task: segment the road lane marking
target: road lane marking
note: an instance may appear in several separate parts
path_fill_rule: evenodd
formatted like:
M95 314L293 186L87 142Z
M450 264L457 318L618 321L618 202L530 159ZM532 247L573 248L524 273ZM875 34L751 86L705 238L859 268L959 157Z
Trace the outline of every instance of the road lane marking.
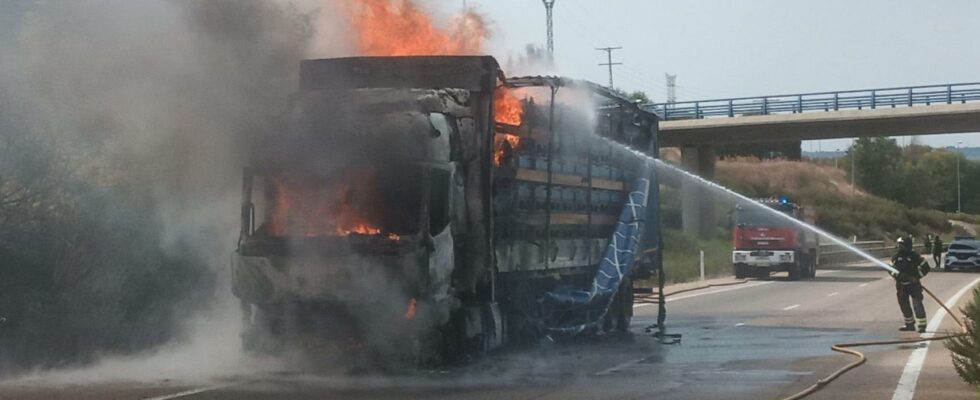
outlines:
M736 323L735 326L738 327L743 326L746 324L742 322L738 323Z
M613 373L618 372L623 369L631 366L643 361L649 357L644 357L638 359L626 362L618 365L595 373L595 375L599 376L606 375Z
M861 283L863 284L859 284L858 287L865 287L869 284L867 283Z
M840 293L838 292L832 292L827 295L827 297L831 297L835 296Z
M145 398L142 400L170 400L193 395L210 391L216 390L230 386L231 385L225 384L215 385L197 388L175 393L153 397Z
M921 370L929 349L928 342L926 346L915 349L909 357L901 376L892 398L894 400L909 400L913 399L916 386ZM930 338L934 336L947 312L941 306L926 327L927 332L921 335L922 338ZM959 299L963 295L979 282L980 278L975 279L975 280L963 287L945 302L947 307L953 308Z
M795 304L797 305L793 305L783 308L784 311L792 310L793 309L800 307L800 304Z

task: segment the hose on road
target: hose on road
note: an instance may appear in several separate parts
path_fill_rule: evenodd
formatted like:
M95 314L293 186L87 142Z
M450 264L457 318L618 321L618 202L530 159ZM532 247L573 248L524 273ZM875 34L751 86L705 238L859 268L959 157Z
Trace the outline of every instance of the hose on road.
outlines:
M851 355L858 358L854 361L838 369L829 375L803 390L783 399L784 400L798 400L816 392L848 371L857 367L864 363L867 359L865 355L859 351L852 349L856 347L900 344L915 343L929 341L943 340L955 337L963 336L967 334L967 327L939 298L924 286L921 288L942 307L954 320L961 327L962 333L937 336L926 338L902 339L878 341L870 341L833 344L830 348L834 351Z
M716 287L729 286L747 283L749 281L745 279L735 281L719 283L713 283L679 290L664 294L665 298L683 293ZM659 302L654 296L640 296L635 296L635 301L639 304L658 304Z

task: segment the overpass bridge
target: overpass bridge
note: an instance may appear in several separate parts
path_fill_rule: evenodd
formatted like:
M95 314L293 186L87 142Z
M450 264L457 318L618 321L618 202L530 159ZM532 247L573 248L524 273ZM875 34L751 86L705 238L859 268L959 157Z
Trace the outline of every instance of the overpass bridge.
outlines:
M980 132L980 83L956 83L950 84L839 91L646 104L640 107L659 115L659 142L661 147L681 147L682 167L708 179L714 178L715 153L712 146L718 144L771 142L881 136L893 136ZM682 218L685 232L705 233L714 227L714 205L708 191L689 184L682 187Z

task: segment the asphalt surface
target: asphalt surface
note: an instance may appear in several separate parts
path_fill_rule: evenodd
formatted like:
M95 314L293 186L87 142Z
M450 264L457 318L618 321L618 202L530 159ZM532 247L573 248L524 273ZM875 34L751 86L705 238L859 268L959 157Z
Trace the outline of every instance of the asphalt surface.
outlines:
M679 344L661 344L643 330L656 320L656 305L637 305L630 338L605 338L585 342L534 346L497 352L463 366L441 370L406 370L380 373L275 371L262 373L179 380L166 376L138 381L114 381L111 377L88 383L54 383L41 377L0 383L0 399L360 399L691 399L721 398L744 399L779 399L803 389L850 361L851 357L829 351L832 343L919 337L917 333L897 332L902 318L895 301L893 280L875 267L858 266L835 270L821 270L813 280L792 282L777 274L770 280L703 289L669 297L667 332L683 335ZM942 342L922 342L915 344L860 348L869 361L809 397L813 399L865 398L870 399L971 399L980 394L957 377ZM980 281L980 274L932 272L923 283L945 302L958 293L964 293L952 309L962 307L972 296L965 288ZM933 332L953 331L958 328L951 318L936 319L938 304L927 298L926 307Z

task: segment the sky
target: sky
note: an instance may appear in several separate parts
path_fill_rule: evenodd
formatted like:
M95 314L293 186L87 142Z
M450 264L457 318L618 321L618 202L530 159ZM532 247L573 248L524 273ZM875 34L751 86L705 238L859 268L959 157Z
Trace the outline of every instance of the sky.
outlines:
M643 90L656 102L666 99L665 73L677 74L677 101L734 97L980 81L980 1L825 0L818 2L758 0L747 1L667 0L555 0L554 19L556 72L562 75L608 83L605 54L595 47L623 46L613 53L614 61L625 65L614 67L614 85L626 91ZM446 12L465 6L474 7L491 20L494 35L489 48L506 66L506 60L520 55L527 43L545 45L545 10L540 0L446 0L435 3ZM980 146L980 134L921 136L918 142L933 146ZM804 151L845 149L850 139L803 142ZM904 137L898 143L907 144L911 138Z

